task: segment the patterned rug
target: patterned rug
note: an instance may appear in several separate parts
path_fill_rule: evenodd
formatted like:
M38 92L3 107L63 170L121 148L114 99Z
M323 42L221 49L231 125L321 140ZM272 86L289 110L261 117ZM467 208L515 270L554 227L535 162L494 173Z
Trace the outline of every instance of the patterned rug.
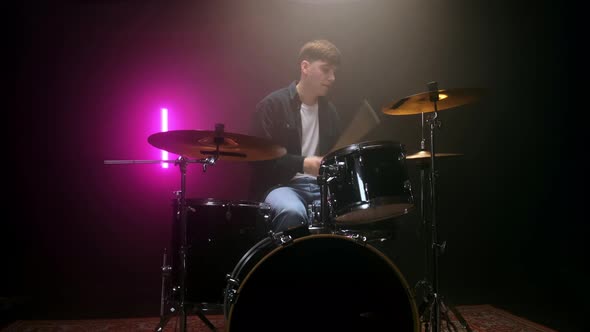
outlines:
M524 318L513 315L501 309L488 305L471 305L467 306L457 306L456 308L466 321L469 328L475 332L509 332L557 332L557 331L530 321ZM467 331L467 329L462 327L453 313L449 312L450 320L459 332ZM454 331L452 327L448 328L443 320L441 323L441 331Z
M79 332L102 331L108 332L131 331L153 331L160 325L160 319L155 317L147 318L111 319L79 320L27 320L17 321L2 329L3 332ZM553 330L489 305L470 305L468 306L457 306L456 308L467 323L468 328L475 332L558 332ZM196 332L213 331L197 316L187 316L187 331ZM441 321L441 331L469 331L462 326L450 310L448 315L452 324L448 325L446 320ZM217 331L223 331L225 322L223 315L208 315L207 318ZM178 319L172 319L164 325L163 332L179 331Z

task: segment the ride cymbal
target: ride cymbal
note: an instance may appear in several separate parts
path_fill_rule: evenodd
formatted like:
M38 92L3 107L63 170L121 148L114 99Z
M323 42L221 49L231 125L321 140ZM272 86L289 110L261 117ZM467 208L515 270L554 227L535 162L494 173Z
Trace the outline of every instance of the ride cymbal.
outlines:
M286 149L266 139L242 134L224 132L191 130L177 130L173 131L161 132L153 134L148 137L148 142L155 147L178 155L193 158L203 158L214 156L218 147L219 153L218 155L220 160L236 161L253 161L268 160L278 158L286 154Z
M434 104L430 99L431 92L424 92L417 94L408 96L392 103L382 108L383 113L391 115L408 115L432 112L434 112ZM438 90L437 112L438 111L449 109L467 104L472 103L480 99L484 93L484 89L476 88L461 88L459 89L442 89Z
M406 159L409 160L426 161L430 160L431 156L431 152L424 150L419 151L419 152L409 155L406 156ZM437 158L442 157L449 157L460 156L463 154L453 153L435 153L435 157Z

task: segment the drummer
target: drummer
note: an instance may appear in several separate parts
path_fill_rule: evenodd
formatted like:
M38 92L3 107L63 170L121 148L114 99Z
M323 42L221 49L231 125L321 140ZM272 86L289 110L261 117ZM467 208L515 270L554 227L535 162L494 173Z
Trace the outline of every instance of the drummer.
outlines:
M326 40L313 40L304 44L300 50L298 60L300 71L300 77L289 85L269 93L257 105L253 117L253 134L271 140L287 149L287 154L278 159L256 163L254 170L254 180L252 184L252 195L262 200L270 205L270 229L275 232L281 232L291 228L310 224L308 206L320 201L320 187L317 181L322 158L333 146L340 135L340 118L334 105L327 96L335 81L335 75L341 61L341 53L334 44Z

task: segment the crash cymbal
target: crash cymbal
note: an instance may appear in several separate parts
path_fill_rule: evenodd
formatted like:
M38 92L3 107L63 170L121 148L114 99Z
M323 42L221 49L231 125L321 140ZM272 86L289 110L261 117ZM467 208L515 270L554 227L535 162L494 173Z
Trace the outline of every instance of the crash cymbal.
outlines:
M430 152L425 150L422 150L418 152L407 156L406 157L407 160L428 161L431 157L431 153ZM435 157L437 158L442 157L447 157L460 156L463 154L453 153L435 153Z
M216 138L219 138L219 160L238 161L251 161L268 160L278 158L286 154L286 149L266 139L242 134L223 132L219 134L214 131L184 130L177 130L173 131L161 132L153 134L148 137L148 142L155 147L178 155L193 158L204 158L215 155L217 145Z
M434 112L434 103L430 99L430 92L424 92L414 95L408 96L392 103L382 108L383 113L391 115L407 115ZM467 104L472 103L480 99L484 95L484 90L479 88L462 88L460 89L442 89L438 90L437 112L438 111L449 109Z

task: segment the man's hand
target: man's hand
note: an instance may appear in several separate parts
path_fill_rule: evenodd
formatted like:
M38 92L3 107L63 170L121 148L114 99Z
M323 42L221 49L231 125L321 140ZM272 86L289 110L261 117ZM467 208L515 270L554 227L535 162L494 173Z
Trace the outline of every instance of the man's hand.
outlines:
M317 156L309 156L304 159L303 168L305 174L308 174L314 176L318 176L321 163L323 157Z

